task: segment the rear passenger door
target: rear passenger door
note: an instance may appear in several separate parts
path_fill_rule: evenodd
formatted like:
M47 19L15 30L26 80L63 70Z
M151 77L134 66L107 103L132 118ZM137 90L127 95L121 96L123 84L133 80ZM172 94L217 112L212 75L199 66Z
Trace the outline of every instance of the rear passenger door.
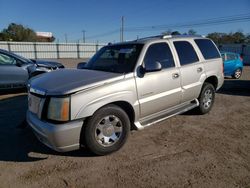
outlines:
M141 118L154 114L167 109L180 103L181 97L180 76L179 78L180 73L178 68L176 67L175 62L173 58L172 52L169 46L166 42L160 42L158 43L154 43L148 46L144 57L142 66L145 68L149 67L153 63L158 62L162 65L162 70L154 72L146 72L146 73L136 77L138 96L140 106L141 114Z
M192 100L198 97L201 90L202 84L203 84L201 80L202 80L206 77L203 64L199 59L197 54L193 46L190 41L187 41L181 40L179 41L174 41L173 44L176 50L179 59L180 67L181 80L182 94L182 100L180 101L184 102Z

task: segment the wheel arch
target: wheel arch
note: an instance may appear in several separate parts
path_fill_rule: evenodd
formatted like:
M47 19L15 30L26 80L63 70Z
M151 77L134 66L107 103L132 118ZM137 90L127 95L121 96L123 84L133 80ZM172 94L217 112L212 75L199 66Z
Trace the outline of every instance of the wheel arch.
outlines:
M205 82L209 83L213 85L215 89L216 90L218 86L218 78L215 76L209 76L211 77L207 77L204 82L205 84Z
M95 110L95 111L92 115L85 118L84 121L83 125L81 129L80 138L79 142L80 142L81 147L85 145L86 144L83 136L83 132L85 131L85 127L84 124L88 122L91 116L93 116L95 113L96 112L102 108L103 108L109 105L115 105L119 107L123 110L124 110L126 114L127 114L130 121L131 130L135 130L136 128L134 124L135 116L135 112L132 106L129 102L120 100L121 101L116 101L108 103L102 106Z
M135 112L132 106L129 102L120 100L121 101L116 101L108 103L102 106L95 110L95 111L92 115L97 111L106 106L111 105L115 105L119 107L123 110L125 111L129 118L131 124L131 128L135 129L134 128L135 114ZM86 121L88 118L87 116ZM90 115L89 117L91 117Z

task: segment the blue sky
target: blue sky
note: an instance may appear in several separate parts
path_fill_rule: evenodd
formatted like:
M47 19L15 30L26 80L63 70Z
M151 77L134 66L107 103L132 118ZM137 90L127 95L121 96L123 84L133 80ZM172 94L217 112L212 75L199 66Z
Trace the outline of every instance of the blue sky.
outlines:
M82 30L86 30L86 42L110 42L119 41L119 32L103 37L98 37L90 38L88 37L120 29L121 17L124 16L125 20L125 28L136 27L160 25L179 24L208 19L250 13L250 0L173 0L128 0L124 1L116 0L88 0L90 1L79 0L0 0L0 30L7 27L10 22L22 24L31 28L37 31L47 31L52 32L56 39L61 42L65 42L65 34L67 34L68 41L74 42L82 38ZM244 22L216 25L212 25L200 27L191 27L200 34L205 35L211 32L233 32L241 30L246 33L250 33L250 21ZM132 32L125 32L124 35L125 40L135 39L137 36L142 37L158 34L167 29L161 30L142 31ZM178 30L181 32L185 32L192 28L168 28L174 30Z

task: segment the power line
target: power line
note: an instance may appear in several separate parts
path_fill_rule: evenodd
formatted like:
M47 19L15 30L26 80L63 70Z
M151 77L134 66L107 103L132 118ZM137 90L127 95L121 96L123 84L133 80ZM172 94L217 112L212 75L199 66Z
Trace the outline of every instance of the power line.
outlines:
M239 15L225 17L213 18L209 19L196 21L183 23L174 24L162 25L145 26L141 27L128 27L124 30L128 32L143 31L160 30L172 28L182 28L193 27L197 27L209 25L223 24L237 22L242 22L249 21L250 19L250 14L243 14Z
M214 25L223 24L233 23L242 22L249 22L250 20L250 13L246 13L248 14L241 14L228 16L212 18L208 19L200 20L189 22L175 24L157 25L148 26L134 27L126 27L125 29L123 25L120 29L116 29L99 34L90 36L85 38L86 39L102 38L108 36L120 33L120 39L122 39L121 28L123 28L123 31L130 32L150 31L156 30L174 29L181 28L198 27Z
M112 30L101 34L93 35L85 38L87 39L100 38L111 35L118 33L119 33L120 29L114 29L116 30Z
M208 19L195 21L189 22L185 22L185 24L181 23L177 24L159 25L150 26L136 27L132 27L126 29L129 30L146 29L159 28L166 27L176 27L195 24L199 24L213 22L222 21L226 21L232 19L244 19L245 17L249 17L250 15L250 14L241 14L239 15L223 17L212 18Z

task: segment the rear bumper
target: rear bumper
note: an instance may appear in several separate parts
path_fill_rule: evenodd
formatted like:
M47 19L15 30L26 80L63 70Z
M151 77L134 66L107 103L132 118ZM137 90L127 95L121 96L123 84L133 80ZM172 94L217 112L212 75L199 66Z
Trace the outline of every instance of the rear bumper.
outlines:
M222 74L222 75L218 77L218 84L216 90L219 90L222 86L224 82L224 74Z
M63 124L59 124L57 125L46 122L44 122L37 118L37 116L32 113L28 111L27 110L26 118L29 125L33 130L37 138L44 144L54 150L61 152L65 152L79 149L80 147L80 139L81 129L83 124L83 120L80 120L68 122Z

